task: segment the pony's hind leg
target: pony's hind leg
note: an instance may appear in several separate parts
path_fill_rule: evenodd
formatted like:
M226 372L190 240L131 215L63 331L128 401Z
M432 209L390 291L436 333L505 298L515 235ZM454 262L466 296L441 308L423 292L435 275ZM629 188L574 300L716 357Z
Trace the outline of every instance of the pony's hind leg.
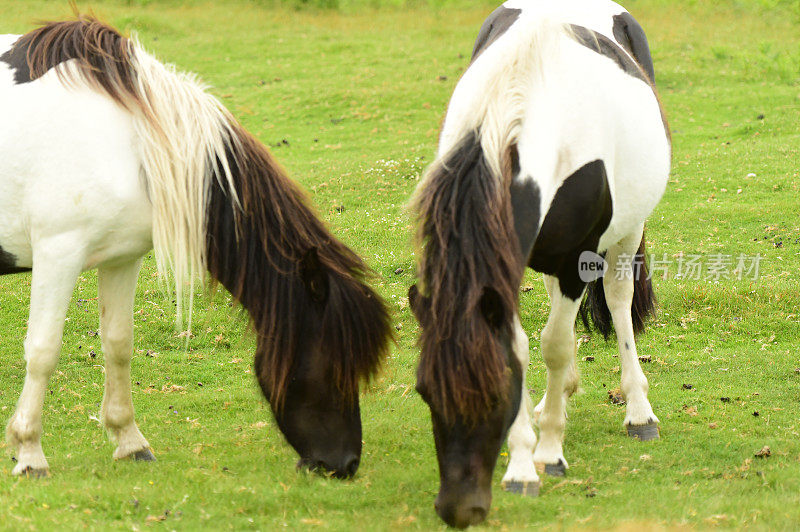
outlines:
M630 436L645 440L655 439L659 437L657 426L658 420L647 397L648 391L648 381L641 368L635 343L631 311L634 294L633 260L642 237L642 230L638 230L609 248L606 257L610 271L603 277L603 285L607 305L611 314L618 342L621 371L621 390L626 400L626 416L624 422ZM643 269L640 274L645 275Z
M509 461L507 470L502 480L503 488L507 491L532 496L538 495L540 483L533 460L533 452L536 445L536 436L531 423L530 410L531 403L525 382L525 377L529 361L529 346L528 339L517 315L514 322L514 350L521 367L521 377L522 381L520 406L516 417L510 428L508 437Z
M563 391L565 403L577 390L578 392L580 379L575 360L574 359L569 362L569 366L566 372L564 380L565 386ZM545 391L545 393L540 401L533 409L533 419L537 424L545 406L547 394Z
M541 337L542 354L547 368L547 387L542 411L538 422L540 430L540 439L534 454L534 463L543 465L545 473L555 476L564 476L568 464L564 457L562 444L566 422L566 393L570 380L574 378L573 369L577 346L575 336L575 322L581 299L574 300L562 294L557 279L547 276L546 281L551 302L551 309L547 323L542 332Z
M579 374L577 368L575 357L571 357L569 361L569 365L566 371L564 381L564 392L565 401L569 399L578 389L579 385ZM556 278L549 276L544 276L544 284L550 298L554 290L558 290L558 282ZM537 424L545 405L547 395L546 391L542 398L533 410L533 419Z
M31 294L28 329L24 345L26 368L25 380L15 412L7 425L6 436L11 446L17 449L17 462L12 474L40 477L49 475L49 467L41 446L42 420L42 408L48 382L57 364L60 351L66 314L73 289L83 263L83 256L76 252L74 241L68 240L52 239L38 244L34 250L31 283Z
M102 408L102 420L117 444L113 457L119 459L131 457L138 460L150 461L155 460L148 443L135 424L131 390L130 367L133 343L133 308L136 284L141 261L137 260L128 264L112 267L102 267L98 269L98 290L100 306L100 329L102 346L105 356L105 387Z

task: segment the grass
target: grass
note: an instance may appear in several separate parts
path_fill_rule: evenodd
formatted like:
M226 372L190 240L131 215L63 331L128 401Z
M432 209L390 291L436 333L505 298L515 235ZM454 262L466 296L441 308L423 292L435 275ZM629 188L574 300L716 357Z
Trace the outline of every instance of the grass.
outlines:
M440 119L490 3L382 2L317 3L207 2L95 1L95 11L118 27L138 33L142 42L162 59L199 73L248 129L255 133L308 191L320 214L379 274L378 288L390 303L400 339L382 375L362 399L365 446L361 469L354 481L342 482L294 471L295 456L272 421L250 371L253 348L245 320L223 292L200 298L187 351L174 329L174 306L157 282L150 256L141 275L135 309L134 397L138 422L160 459L155 465L111 461L113 447L96 420L102 395L103 369L97 329L96 275L82 274L68 316L61 360L45 403L43 444L54 475L36 482L11 477L12 461L0 464L0 528L177 529L216 528L443 529L432 508L438 477L428 411L413 389L418 329L403 298L414 277L410 222L402 207L434 152ZM674 168L666 195L648 224L648 247L657 256L762 255L760 279L678 279L675 264L654 281L660 300L660 316L639 341L639 353L653 358L644 368L651 384L650 399L661 420L662 440L643 444L626 439L622 425L624 407L610 403L607 393L620 384L614 343L588 336L578 351L583 391L570 402L565 452L571 466L566 481L546 478L539 499L526 499L496 490L487 528L751 528L788 529L800 522L800 376L796 342L800 335L800 220L796 212L800 177L800 36L797 3L771 0L718 2L637 0L627 6L649 32L660 90L674 135ZM6 420L12 413L24 376L22 349L28 305L29 275L0 277L0 411ZM527 274L521 296L522 321L533 338L528 384L538 400L546 377L536 344L549 307L538 275ZM36 20L58 18L69 11L61 2L0 0L0 32L26 32ZM499 486L507 457L501 454L494 486ZM773 453L766 459L753 454L767 444Z

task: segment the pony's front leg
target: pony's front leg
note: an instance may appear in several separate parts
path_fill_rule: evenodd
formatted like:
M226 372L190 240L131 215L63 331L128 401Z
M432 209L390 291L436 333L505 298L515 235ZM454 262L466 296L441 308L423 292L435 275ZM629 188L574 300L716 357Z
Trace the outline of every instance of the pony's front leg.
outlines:
M24 385L15 412L7 426L6 434L8 442L17 449L17 462L12 474L41 477L49 475L49 467L41 446L43 402L48 382L57 364L61 348L65 317L74 286L83 264L83 256L76 252L74 241L58 241L54 240L39 243L34 251L31 284L31 296L27 336L24 343L26 370Z
M659 439L658 420L647 397L648 391L648 381L641 368L635 343L631 314L632 303L634 295L633 261L642 236L642 230L630 235L617 244L610 247L606 256L609 266L609 272L603 277L603 286L606 298L606 302L611 314L618 342L621 371L621 391L626 400L626 415L624 423L630 436L644 440Z
M507 470L502 480L503 488L507 491L532 496L538 495L540 482L533 460L533 452L536 446L536 436L532 426L529 410L531 402L527 390L525 377L529 362L529 348L528 339L517 315L514 320L514 342L513 349L520 364L522 381L520 406L516 417L509 430L508 440L509 462Z
M139 430L135 422L131 391L130 366L133 344L133 308L135 292L141 260L124 265L113 267L102 267L98 269L98 290L100 305L100 329L102 346L105 356L105 385L102 409L102 420L117 444L113 457L119 459L131 457L137 460L151 461L155 460L148 443Z
M568 464L564 457L562 444L566 422L566 396L565 391L574 375L574 361L577 350L574 325L581 299L574 300L561 294L557 278L546 276L551 302L551 309L547 323L541 334L542 353L547 369L547 388L542 411L539 418L540 440L534 454L534 461L538 464L543 464L545 473L555 476L564 476Z

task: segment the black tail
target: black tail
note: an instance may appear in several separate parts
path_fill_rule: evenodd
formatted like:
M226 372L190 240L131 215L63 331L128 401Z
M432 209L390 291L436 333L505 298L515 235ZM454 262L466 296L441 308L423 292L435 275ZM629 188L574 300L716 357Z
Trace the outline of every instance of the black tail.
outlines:
M645 244L645 238L644 233L633 262L634 292L631 308L631 314L634 333L638 334L642 332L649 317L655 316L655 308L656 300L647 267ZM613 330L612 317L606 302L602 278L588 284L586 294L580 308L581 319L586 329L590 331L594 328L607 340Z

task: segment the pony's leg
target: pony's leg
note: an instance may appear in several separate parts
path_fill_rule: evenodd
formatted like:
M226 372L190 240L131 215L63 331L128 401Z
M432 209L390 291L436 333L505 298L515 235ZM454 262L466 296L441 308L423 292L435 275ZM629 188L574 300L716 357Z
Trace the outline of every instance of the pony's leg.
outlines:
M579 385L579 376L576 364L576 357L572 357L569 362L569 365L566 371L564 393L566 402L578 389ZM558 282L556 278L549 276L544 276L544 282L547 293L552 299L553 290L558 290ZM533 419L537 424L545 405L547 393L545 393L542 398L533 410Z
M555 476L563 476L568 465L563 455L562 443L566 421L566 393L572 374L576 353L575 322L581 299L573 300L561 294L556 278L548 278L551 309L547 323L542 332L541 337L542 354L547 368L547 388L542 411L539 419L540 439L534 454L535 463L544 465L544 469L547 474Z
M508 437L509 463L507 470L502 480L503 488L507 491L532 496L538 495L540 483L533 460L533 452L536 445L536 438L530 418L530 410L531 403L525 382L525 377L529 361L529 346L528 339L517 315L514 319L514 352L520 364L522 381L520 406L516 417L510 428Z
M133 308L135 291L141 261L138 260L125 265L113 267L102 267L98 269L98 291L100 306L100 327L102 347L105 355L105 387L101 412L103 421L118 446L112 455L116 459L131 457L138 460L155 461L147 441L142 435L135 423L130 381L130 365L133 343Z
M641 230L626 237L617 244L610 247L606 256L610 271L603 277L603 285L607 304L611 314L618 342L621 371L621 390L626 400L626 416L624 422L630 436L646 440L659 438L657 426L658 420L647 397L648 389L648 382L640 366L634 338L634 333L631 316L631 309L634 292L634 285L632 261L642 237Z
M31 293L28 330L24 344L26 372L23 388L15 411L7 426L6 434L8 442L17 449L17 462L12 474L40 477L49 475L48 464L41 447L43 401L49 379L57 364L61 347L65 317L74 286L84 261L83 255L75 251L75 242L55 239L42 243L34 250L31 283Z

